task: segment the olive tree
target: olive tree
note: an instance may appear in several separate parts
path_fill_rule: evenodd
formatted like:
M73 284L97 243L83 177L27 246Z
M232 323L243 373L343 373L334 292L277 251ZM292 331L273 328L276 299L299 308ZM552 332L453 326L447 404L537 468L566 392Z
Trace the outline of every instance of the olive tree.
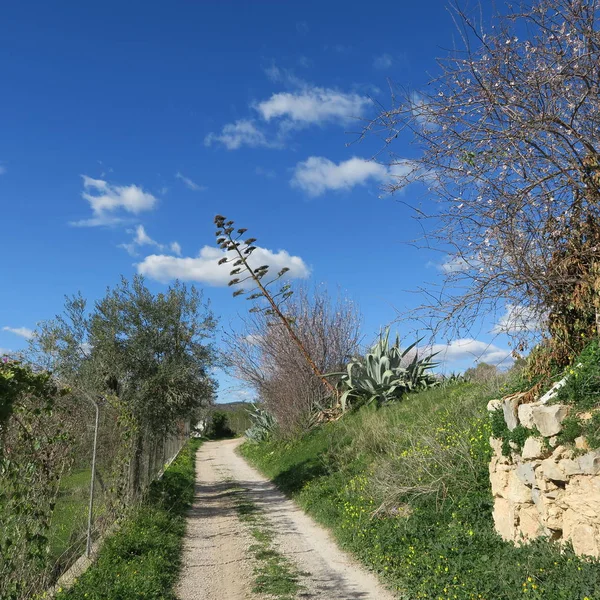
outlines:
M382 109L364 131L382 134L390 154L391 172L397 176L390 186L392 192L419 181L438 202L415 207L417 219L432 219L432 226L425 225L426 245L447 252L445 285L426 308L457 328L468 327L477 317L506 308L542 318L551 337L555 361L564 363L581 345L581 340L600 333L600 29L600 5L597 0L530 0L515 8L507 5L487 28L465 11L455 6L453 10L461 45L439 61L439 73L425 91L394 91L391 106ZM396 140L408 134L418 149L413 159L395 155Z
M124 279L90 308L80 294L66 300L64 314L40 325L32 341L31 351L36 361L54 372L56 376L73 387L75 396L79 395L82 405L91 397L97 402L109 402L121 412L120 422L129 426L133 455L130 477L130 487L136 494L140 489L138 473L143 452L156 454L158 445L184 421L197 419L200 412L212 402L216 387L211 371L217 357L210 340L217 323L198 289L177 282L164 292L154 294L146 286L142 277L135 277L131 282Z

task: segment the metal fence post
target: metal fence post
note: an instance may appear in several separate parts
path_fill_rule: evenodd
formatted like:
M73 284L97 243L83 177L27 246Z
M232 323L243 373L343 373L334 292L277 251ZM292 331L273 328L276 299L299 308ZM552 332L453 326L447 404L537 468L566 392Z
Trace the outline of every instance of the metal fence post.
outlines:
M92 397L85 394L88 400L93 403L95 410L95 421L94 436L93 449L91 473L90 490L88 516L86 550L86 556L89 558L91 554L92 544L91 536L92 534L93 510L96 464L97 448L97 441L99 425L99 405Z

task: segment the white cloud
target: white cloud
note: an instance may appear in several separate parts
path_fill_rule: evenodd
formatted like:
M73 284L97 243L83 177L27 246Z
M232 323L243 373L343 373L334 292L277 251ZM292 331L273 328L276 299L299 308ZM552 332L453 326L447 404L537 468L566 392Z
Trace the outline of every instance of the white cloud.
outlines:
M142 225L138 225L135 231L135 235L134 242L140 246L147 245L152 245L160 247L163 246L154 240L146 233L145 229Z
M207 147L215 143L220 143L230 150L238 149L244 146L274 148L283 148L285 140L291 131L315 124L321 125L328 122L344 123L353 118L360 118L371 101L368 97L354 93L347 93L334 89L315 86L299 78L291 71L279 67L273 64L263 70L271 81L293 89L292 91L274 93L267 99L250 105L258 114L259 118L246 118L224 125L220 134L212 132L205 136L204 142ZM261 126L261 121L267 124L275 122L275 127Z
M89 203L92 210L93 216L89 219L72 222L71 225L78 226L97 226L117 224L123 221L123 217L118 215L123 212L137 215L142 212L154 209L158 202L157 198L136 185L120 186L111 184L104 180L91 178L82 174L84 189L82 196Z
M124 248L131 256L138 256L137 250L142 247L147 246L152 246L163 252L167 247L167 246L156 241L148 235L143 225L139 225L133 230L130 229L126 231L134 236L130 243L124 243L119 245L120 248ZM181 246L176 242L172 242L169 246L170 251L176 254L181 254Z
M185 176L181 172L177 172L175 176L177 179L181 180L188 189L195 191L204 191L208 188L206 186L200 185L195 182L191 179Z
M504 315L500 319L494 326L491 333L504 333L511 334L521 332L532 332L539 331L543 324L544 319L535 311L528 307L507 303Z
M318 196L329 190L347 190L358 185L364 185L373 180L383 184L392 184L396 180L403 180L405 184L410 183L415 170L415 165L408 160L399 160L394 164L387 166L363 158L353 157L338 164L324 157L313 156L296 165L291 182L292 186L300 188L312 196Z
M392 57L388 54L385 53L381 55L374 58L373 66L377 69L383 70L387 69L391 67L393 63Z
M233 254L215 247L204 246L197 257L178 257L156 254L148 256L141 262L136 265L139 273L164 283L176 279L198 282L217 287L226 286L232 278L230 272L232 268L231 264L218 265L218 261L225 256L233 256ZM261 265L270 265L273 275L284 267L291 269L286 275L290 278L306 278L310 272L303 260L297 256L292 256L283 249L275 252L258 246L251 255L250 264L255 268Z
M146 232L143 225L138 225L135 230L127 230L128 233L133 233L134 237L130 243L125 243L118 246L125 249L126 249L130 255L135 256L136 254L136 248L144 246L154 246L161 250L165 247L164 246L150 237Z
M425 350L437 353L434 361L445 363L450 363L464 361L469 361L484 362L489 364L506 366L510 365L513 361L510 350L500 348L491 343L485 342L471 338L464 338L451 341L447 344L434 344Z
M291 184L302 189L312 196L318 196L329 190L347 190L357 185L364 185L370 180L375 180L379 182L383 182L390 178L390 174L387 167L378 163L357 157L353 157L337 164L327 158L313 156L296 165Z
M283 117L290 120L296 125L319 124L332 120L339 121L346 121L352 118L360 117L363 113L365 108L370 102L369 98L352 93L344 93L332 89L315 87L307 87L297 92L283 92L274 94L267 100L258 103L255 107L265 121Z
M221 143L229 150L238 149L243 146L256 147L276 147L279 145L268 141L264 133L256 125L254 120L248 119L241 119L233 123L227 124L224 126L220 135L211 132L205 138L204 142L207 147L215 143Z
M3 326L3 331L7 331L27 339L31 339L34 335L34 331L26 327L19 327L15 328L7 326Z
M6 355L10 356L10 355L14 354L12 350L0 347L0 356L4 356Z

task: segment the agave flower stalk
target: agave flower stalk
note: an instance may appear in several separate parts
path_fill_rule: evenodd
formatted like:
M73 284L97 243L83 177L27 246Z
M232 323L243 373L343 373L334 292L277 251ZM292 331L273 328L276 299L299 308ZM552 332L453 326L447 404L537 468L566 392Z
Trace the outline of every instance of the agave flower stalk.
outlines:
M294 329L293 325L281 309L282 304L293 294L290 284L284 284L277 293L272 294L268 288L274 283L279 280L290 270L286 267L282 268L269 282L264 282L269 270L269 265L264 265L254 268L249 264L249 258L256 249L256 238L250 237L244 241L242 237L247 231L246 227L235 230L234 222L221 215L217 215L214 220L217 229L216 234L219 247L232 255L221 258L217 263L222 264L230 263L234 267L230 272L231 279L228 285L238 287L233 293L234 297L245 294L246 290L242 287L245 282L251 281L255 286L247 297L248 300L265 299L268 305L265 309L255 306L250 311L266 310L268 314L276 316L285 328L315 375L320 379L336 401L338 400L338 392L336 388L320 370Z

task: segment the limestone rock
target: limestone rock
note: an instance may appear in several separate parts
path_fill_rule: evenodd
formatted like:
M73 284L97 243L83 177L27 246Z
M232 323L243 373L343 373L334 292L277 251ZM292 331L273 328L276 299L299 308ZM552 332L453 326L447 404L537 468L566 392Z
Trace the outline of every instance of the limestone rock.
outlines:
M555 448L558 444L558 440L557 436L553 436L548 439L548 444L549 442L550 447Z
M531 489L521 481L516 472L516 470L514 470L508 473L508 487L506 493L506 498L515 503L528 503L532 502Z
M541 458L547 453L542 441L538 438L533 437L529 437L525 441L522 452L522 458L525 460L529 460Z
M520 507L518 515L519 517L519 532L525 540L535 539L543 533L543 525L540 519L540 516L535 505L524 505Z
M563 494L560 498L560 503L569 510L573 511L580 521L593 522L600 526L600 477L579 475L572 477L565 489Z
M563 445L559 445L554 448L554 449L551 455L551 458L556 461L557 461L564 457L567 452L567 448Z
M582 472L579 461L566 458L559 461L558 465L561 470L568 476L570 476L582 474Z
M515 470L516 475L520 481L524 484L528 486L533 486L535 483L535 475L533 465L532 463L523 463L519 464Z
M494 399L489 401L487 405L487 409L489 412L493 412L502 408L502 400L500 399Z
M589 446L587 441L584 436L579 436L574 440L575 446L577 449L582 450L589 450Z
M491 447L493 451L496 456L502 456L502 440L498 438L490 437L489 440L490 447Z
M549 493L554 491L558 489L558 486L550 480L549 480L544 477L543 471L544 470L540 469L536 471L536 485L539 490L544 493Z
M510 541L514 540L515 534L515 512L514 505L505 498L497 497L494 502L493 517L496 530L504 540Z
M600 556L599 547L599 541L597 528L588 522L582 521L580 517L571 510L567 510L563 518L563 538L572 542L574 550L578 555L585 555L595 557Z
M548 507L546 516L545 520L545 524L548 529L555 530L563 530L563 510L555 504L550 503Z
M494 496L506 496L506 489L508 485L508 472L504 471L496 471L490 474L491 491Z
M518 406L517 412L519 421L521 425L532 430L535 425L533 421L532 414L532 410L537 404L528 403L530 404L522 404Z
M562 421L568 415L569 407L562 405L550 405L548 406L535 406L532 410L532 418L536 427L544 437L549 437L557 435L562 429Z
M511 431L515 429L519 423L518 418L517 410L519 403L522 398L523 394L516 394L505 398L502 402L502 407L505 421L509 430Z
M578 462L582 473L591 475L595 475L600 473L600 451L591 451L580 457Z
M557 481L561 481L566 482L568 479L567 475L561 470L556 462L551 458L542 461L541 468L545 478L550 480Z
M587 524L578 524L573 530L571 540L573 544L574 551L579 555L585 555L593 557L599 557L598 538L598 534L596 528Z

